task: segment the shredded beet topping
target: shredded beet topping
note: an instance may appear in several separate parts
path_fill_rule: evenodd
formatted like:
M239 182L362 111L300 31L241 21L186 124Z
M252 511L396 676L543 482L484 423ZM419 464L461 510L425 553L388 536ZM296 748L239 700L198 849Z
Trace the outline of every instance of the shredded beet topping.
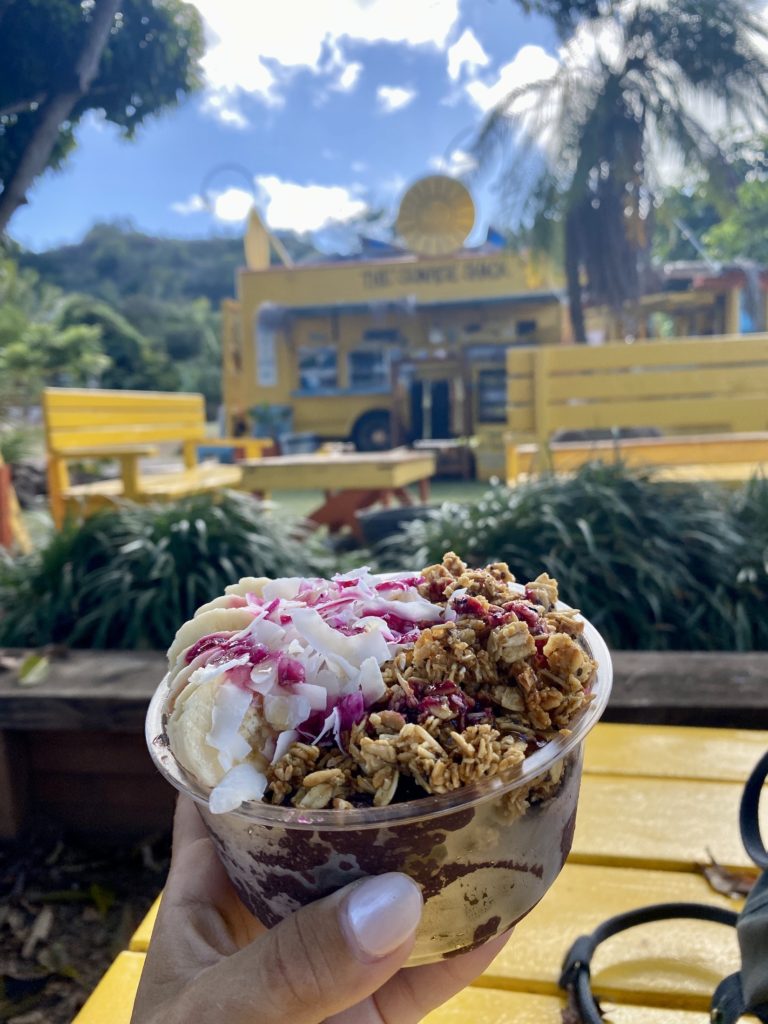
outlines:
M528 588L525 588L524 594L525 600L540 607L541 603L537 595Z
M478 598L466 595L456 599L453 603L453 607L457 614L485 620L486 614L486 607Z
M434 603L439 603L445 601L445 591L451 580L444 578L430 581L427 585L426 599Z
M229 639L230 635L223 633L217 633L203 637L190 647L188 649L185 656L186 663L189 664L200 655L205 652L220 647L224 647Z
M277 661L277 675L279 684L286 687L297 684L306 682L306 674L305 669L301 662L297 659L284 654L280 654Z
M475 708L476 701L448 679L438 683L429 683L411 679L407 682L412 694L401 694L390 700L389 706L391 710L399 711L408 722L422 722L437 710L449 710L457 720L459 729L465 729L468 713Z
M540 616L534 609L523 603L518 601L513 601L504 605L505 610L512 612L521 621L525 622L532 632L540 624Z

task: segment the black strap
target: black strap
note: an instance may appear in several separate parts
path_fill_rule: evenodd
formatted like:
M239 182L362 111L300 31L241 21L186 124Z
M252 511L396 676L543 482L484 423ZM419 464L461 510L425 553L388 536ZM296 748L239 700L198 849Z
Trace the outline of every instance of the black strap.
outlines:
M742 840L744 846L751 859L764 870L768 869L768 854L760 832L759 815L759 807L760 797L763 785L768 775L768 753L766 753L755 767L744 787L740 807L739 821Z
M763 937L765 930L765 908L768 891L768 873L755 887L741 915L726 909L695 903L666 903L650 905L609 918L589 935L578 937L565 957L559 984L561 988L570 992L584 1024L602 1024L603 1019L591 990L590 964L597 946L609 938L632 927L664 919L687 919L704 920L735 927L740 922L740 938L742 942L742 971L723 980L713 996L711 1016L713 1024L733 1024L747 1008L764 1024L768 1024L768 1005L765 1001L765 971L762 945L756 941L755 936ZM758 811L763 784L768 777L768 752L754 768L744 788L740 805L739 822L743 844L751 859L764 870L768 872L768 853L760 831ZM754 932L745 942L743 934L751 926Z
M603 1019L591 990L590 965L596 947L609 938L632 927L656 921L670 919L689 919L704 920L735 927L738 916L736 912L704 904L677 902L649 905L607 919L590 934L577 938L565 957L559 983L560 987L572 993L576 1006L585 1024L603 1024Z

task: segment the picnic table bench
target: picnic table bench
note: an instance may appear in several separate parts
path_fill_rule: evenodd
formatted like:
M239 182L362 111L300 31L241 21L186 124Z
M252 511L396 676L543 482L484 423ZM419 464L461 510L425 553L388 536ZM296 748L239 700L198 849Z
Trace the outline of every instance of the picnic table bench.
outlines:
M429 491L429 481L435 472L435 455L430 452L417 452L402 448L384 452L358 453L335 452L267 457L254 461L246 460L241 463L243 488L263 496L274 490L320 489L325 493L325 501L308 516L309 520L334 532L347 525L361 541L362 537L356 513L377 503L388 505L395 499L405 506L413 503L406 487L411 484L418 484L421 501L427 502Z
M241 486L241 472L238 466L198 461L198 448L206 442L205 400L201 394L85 389L46 388L43 392L43 406L48 464L48 488L52 517L59 528L69 510L86 515L120 498L139 502L176 500L187 496ZM120 477L72 485L68 467L73 461L116 460L120 466ZM181 445L183 468L151 473L142 469L140 461L157 455L161 444ZM269 446L268 440L217 438L218 445L244 446L251 455Z
M768 745L768 731L624 725L601 723L587 741L583 783L573 849L562 873L537 908L518 925L507 947L474 985L425 1018L426 1024L561 1024L565 1003L557 985L561 962L572 941L614 914L657 901L693 901L740 909L740 902L713 891L699 867L713 858L721 866L742 872L754 869L739 840L738 809L743 783ZM702 922L675 920L646 925L615 937L597 951L592 967L593 988L613 1024L706 1024L709 999L718 981L738 968L736 935L729 928ZM131 938L128 950L119 954L73 1024L128 1024L160 898ZM763 807L763 833L768 834L768 807Z
M707 337L638 342L631 345L615 343L599 346L543 346L507 350L507 477L510 484L531 471L548 467L558 471L569 471L609 450L610 456L661 467L663 477L693 481L743 482L768 461L768 334L745 337ZM636 439L620 435L655 430L665 436ZM592 439L597 434L616 433L617 439L600 442ZM584 434L584 440L556 440L561 434Z

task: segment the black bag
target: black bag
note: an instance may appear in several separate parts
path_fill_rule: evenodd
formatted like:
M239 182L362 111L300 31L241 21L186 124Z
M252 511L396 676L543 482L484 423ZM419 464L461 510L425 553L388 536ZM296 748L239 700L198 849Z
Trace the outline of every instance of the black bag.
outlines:
M764 1024L768 1024L768 854L760 833L758 810L761 791L768 774L768 752L756 766L747 782L742 796L739 819L742 840L749 857L764 871L751 890L741 913L698 903L665 903L646 906L608 919L589 935L578 937L565 957L559 986L570 994L574 1005L585 1024L603 1024L604 1020L591 990L589 964L598 945L615 934L644 923L673 918L689 918L736 926L742 962L741 970L723 980L713 995L710 1011L712 1024L735 1024L745 1013L750 1013Z

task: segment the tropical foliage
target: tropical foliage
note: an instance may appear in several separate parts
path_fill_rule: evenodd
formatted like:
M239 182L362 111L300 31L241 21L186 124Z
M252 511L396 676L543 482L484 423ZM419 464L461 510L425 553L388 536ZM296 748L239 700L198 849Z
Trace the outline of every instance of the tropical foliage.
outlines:
M227 493L217 499L201 496L164 506L124 506L95 515L82 524L69 523L40 551L14 561L0 553L0 645L37 647L51 643L98 648L167 647L177 628L202 604L223 593L224 587L243 576L322 574L334 568L320 542L309 536L300 522L273 511L246 495Z
M671 0L663 4L634 0L598 2L599 16L582 18L562 51L559 66L552 76L516 89L487 117L477 140L481 156L511 134L518 143L506 185L524 216L546 236L562 238L574 330L577 340L584 341L582 274L586 277L589 299L618 308L638 298L649 282L652 215L664 161L684 164L687 176L705 175L712 190L727 190L736 186L728 152L718 138L717 125L740 123L758 131L768 116L768 60L765 55L768 32L754 0Z
M418 565L441 559L444 550L454 549L473 564L502 559L522 581L546 570L560 581L562 599L581 608L615 647L631 649L768 649L768 624L762 610L768 601L768 480L757 479L735 497L714 489L654 483L646 473L632 471L619 464L588 464L570 480L545 475L513 489L495 488L474 505L445 505L431 520L412 522L390 548L400 565Z
M129 138L147 117L174 105L199 84L203 40L201 19L194 5L176 0L95 0L87 4L67 0L5 0L0 5L0 179L0 234L15 211L26 199L26 193L34 178L48 167L58 168L76 145L75 129L87 111L99 111Z

